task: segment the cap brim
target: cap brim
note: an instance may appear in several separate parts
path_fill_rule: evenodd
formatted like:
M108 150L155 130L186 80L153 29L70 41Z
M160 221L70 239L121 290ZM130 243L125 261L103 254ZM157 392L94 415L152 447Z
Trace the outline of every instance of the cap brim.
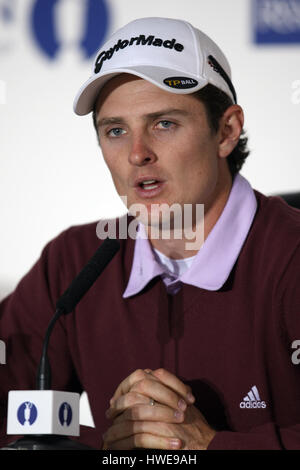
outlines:
M193 93L204 87L209 81L205 78L201 78L189 75L184 72L176 71L172 69L144 65L146 66L138 66L114 69L102 74L99 76L92 76L80 89L74 101L74 110L77 115L85 115L89 113L93 110L95 102L100 91L107 82L114 77L120 74L125 73L137 76L146 80L152 83L160 88L172 93L179 94L188 94ZM192 88L182 89L178 89L170 87L164 84L164 79L178 76L195 80L199 83Z

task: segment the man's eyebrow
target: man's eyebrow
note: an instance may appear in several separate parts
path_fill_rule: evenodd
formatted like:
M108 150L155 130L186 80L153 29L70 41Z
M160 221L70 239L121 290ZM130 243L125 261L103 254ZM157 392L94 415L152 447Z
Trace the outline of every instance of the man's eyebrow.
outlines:
M154 119L160 117L164 115L179 114L185 116L190 114L189 111L182 109L172 108L168 108L166 109L160 110L156 112L147 114L145 117L151 118Z
M145 119L155 119L165 115L177 114L185 116L190 114L189 111L181 109L172 108L168 108L166 109L160 110L156 112L146 114L142 117ZM97 121L97 125L98 127L102 127L106 125L115 124L123 124L125 123L125 119L121 117L117 116L115 117L104 117L102 118Z
M97 122L97 127L102 127L106 125L115 124L122 124L126 121L121 117L106 117L99 119Z

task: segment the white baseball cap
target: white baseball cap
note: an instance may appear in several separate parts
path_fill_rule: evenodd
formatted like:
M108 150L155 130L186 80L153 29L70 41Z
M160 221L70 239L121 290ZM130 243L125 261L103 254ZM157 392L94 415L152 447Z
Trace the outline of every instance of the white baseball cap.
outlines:
M220 49L207 35L195 28L188 22L176 19L152 17L136 19L114 33L98 52L93 69L92 75L81 87L74 101L74 112L79 115L86 115L92 111L99 92L106 82L118 74L126 73L138 76L169 92L180 94L194 93L210 83L223 91L236 103L236 94L231 81L231 69L226 57Z

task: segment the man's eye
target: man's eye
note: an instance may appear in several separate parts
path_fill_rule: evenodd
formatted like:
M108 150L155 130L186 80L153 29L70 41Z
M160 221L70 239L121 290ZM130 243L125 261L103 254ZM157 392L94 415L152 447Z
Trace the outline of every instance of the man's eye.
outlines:
M168 129L173 125L173 122L167 120L163 120L159 122L158 125L159 128Z
M122 135L124 133L125 133L124 129L120 128L114 128L108 131L108 136L114 137L118 137Z

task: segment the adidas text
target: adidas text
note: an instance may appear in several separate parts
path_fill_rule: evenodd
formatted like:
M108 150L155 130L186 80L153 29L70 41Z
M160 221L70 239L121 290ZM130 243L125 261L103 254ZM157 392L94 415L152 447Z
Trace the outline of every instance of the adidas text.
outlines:
M240 404L240 408L245 408L249 409L258 408L266 408L266 403L263 401L247 401L249 402L242 401Z
M262 401L259 394L257 387L254 385L245 397L244 397L242 402L240 402L240 408L243 409L249 409L266 408L266 404L265 401Z

